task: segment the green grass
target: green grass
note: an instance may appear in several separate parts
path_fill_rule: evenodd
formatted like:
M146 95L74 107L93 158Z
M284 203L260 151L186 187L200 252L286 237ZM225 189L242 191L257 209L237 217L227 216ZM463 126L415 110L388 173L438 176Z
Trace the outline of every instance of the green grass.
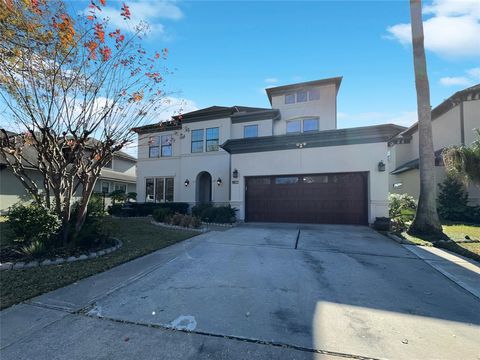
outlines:
M480 225L471 225L461 224L447 223L443 225L443 231L453 242L440 242L433 238L429 237L412 236L402 231L401 236L417 245L426 246L433 246L443 248L480 262L480 242L469 243L463 242L458 242L465 240L465 236L468 235L471 240L480 241Z
M49 291L62 287L86 277L105 271L115 266L194 236L196 232L172 230L149 224L151 219L143 218L131 218L113 219L107 218L106 220L111 226L112 235L122 240L123 246L115 252L95 259L53 266L49 266L20 270L0 271L0 309L2 309Z

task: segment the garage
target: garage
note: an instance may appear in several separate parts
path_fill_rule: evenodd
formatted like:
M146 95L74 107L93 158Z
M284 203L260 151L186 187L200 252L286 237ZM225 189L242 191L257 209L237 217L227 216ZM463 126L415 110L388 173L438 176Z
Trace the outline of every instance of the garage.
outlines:
M367 193L368 173L364 172L348 173L306 174L246 177L245 199L246 203L246 221L253 222L275 222L364 225L368 224Z

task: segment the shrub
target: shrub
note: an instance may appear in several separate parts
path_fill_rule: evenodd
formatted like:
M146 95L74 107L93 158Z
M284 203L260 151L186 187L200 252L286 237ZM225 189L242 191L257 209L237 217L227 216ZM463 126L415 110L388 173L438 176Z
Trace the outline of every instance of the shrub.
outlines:
M155 210L154 209L153 216L154 220L158 222L164 222L166 218L172 215L172 211L170 209L166 208L159 208Z
M119 189L112 191L109 195L109 196L112 200L113 204L116 204L117 202L124 203L127 199L127 195L126 195L124 190Z
M188 215L183 215L182 219L180 223L180 226L187 228L191 227L192 220L192 216Z
M437 211L442 219L453 221L470 221L474 222L478 221L478 209L468 205L468 195L463 186L459 181L449 175L439 186L438 206Z
M136 201L137 197L137 193L135 192L128 192L127 195L127 201L131 201L132 200Z
M182 222L184 215L183 215L179 213L175 213L171 218L171 224L173 225L180 226Z
M200 218L195 216L192 216L191 221L191 227L196 229L201 227L202 224Z
M39 257L44 254L47 250L47 248L44 242L37 240L33 240L30 244L22 246L20 249L21 253L22 253L28 257Z
M213 207L213 205L209 203L205 203L207 204L199 204L192 207L192 215L198 217L202 217L202 215L204 211Z
M99 194L92 194L88 205L87 212L88 216L99 217L105 216L105 212L103 199L101 195Z
M109 206L107 211L110 215L117 216L122 216L123 213L122 210L123 205L119 204L115 204L114 206L113 204Z
M217 223L231 223L235 221L237 209L233 208L229 205L225 206L221 206L217 207L209 206L205 206L201 212L199 210L202 208L196 209L198 212L193 215L198 216L200 216L201 220L206 222ZM199 211L201 213L197 215L198 213Z
M36 241L40 242L46 245L55 239L61 226L61 220L47 209L37 204L27 205L16 205L9 211L7 223L16 236L16 242L26 246L33 244Z
M389 194L389 215L392 221L392 226L395 231L403 231L406 227L406 222L413 220L415 215L416 207L416 203L413 197L407 194Z
M75 245L81 248L89 249L96 246L107 243L111 238L111 230L108 223L104 222L101 217L92 217L87 219L79 233L75 234L74 241Z

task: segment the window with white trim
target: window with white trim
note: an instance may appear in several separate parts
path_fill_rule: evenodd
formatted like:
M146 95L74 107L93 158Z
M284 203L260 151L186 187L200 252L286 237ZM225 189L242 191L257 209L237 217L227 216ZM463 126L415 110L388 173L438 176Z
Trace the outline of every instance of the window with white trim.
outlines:
M155 178L146 178L145 189L145 201L158 203L165 202L172 202L174 199L174 177L157 177Z

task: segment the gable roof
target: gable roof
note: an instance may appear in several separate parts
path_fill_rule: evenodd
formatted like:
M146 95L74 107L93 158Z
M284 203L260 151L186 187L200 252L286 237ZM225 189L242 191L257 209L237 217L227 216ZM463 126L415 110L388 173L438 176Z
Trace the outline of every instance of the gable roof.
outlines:
M311 87L329 84L335 84L337 94L343 77L333 77L329 78L311 81L280 86L265 89L269 99L271 105L272 101L272 96L279 94L282 94L286 92L298 90L307 87Z
M277 135L252 138L231 139L226 141L221 147L228 152L232 154L282 150L294 149L298 149L297 143L305 143L304 148L335 146L382 142L386 142L395 134L405 129L405 127L392 124L386 124L364 127L328 130L309 133L295 134Z
M475 85L470 87L459 91L455 93L441 103L431 111L431 120L434 121L435 120L459 104L464 101L473 100L480 100L480 84ZM409 136L413 133L418 130L418 122L416 122L404 131L397 135L399 136Z

